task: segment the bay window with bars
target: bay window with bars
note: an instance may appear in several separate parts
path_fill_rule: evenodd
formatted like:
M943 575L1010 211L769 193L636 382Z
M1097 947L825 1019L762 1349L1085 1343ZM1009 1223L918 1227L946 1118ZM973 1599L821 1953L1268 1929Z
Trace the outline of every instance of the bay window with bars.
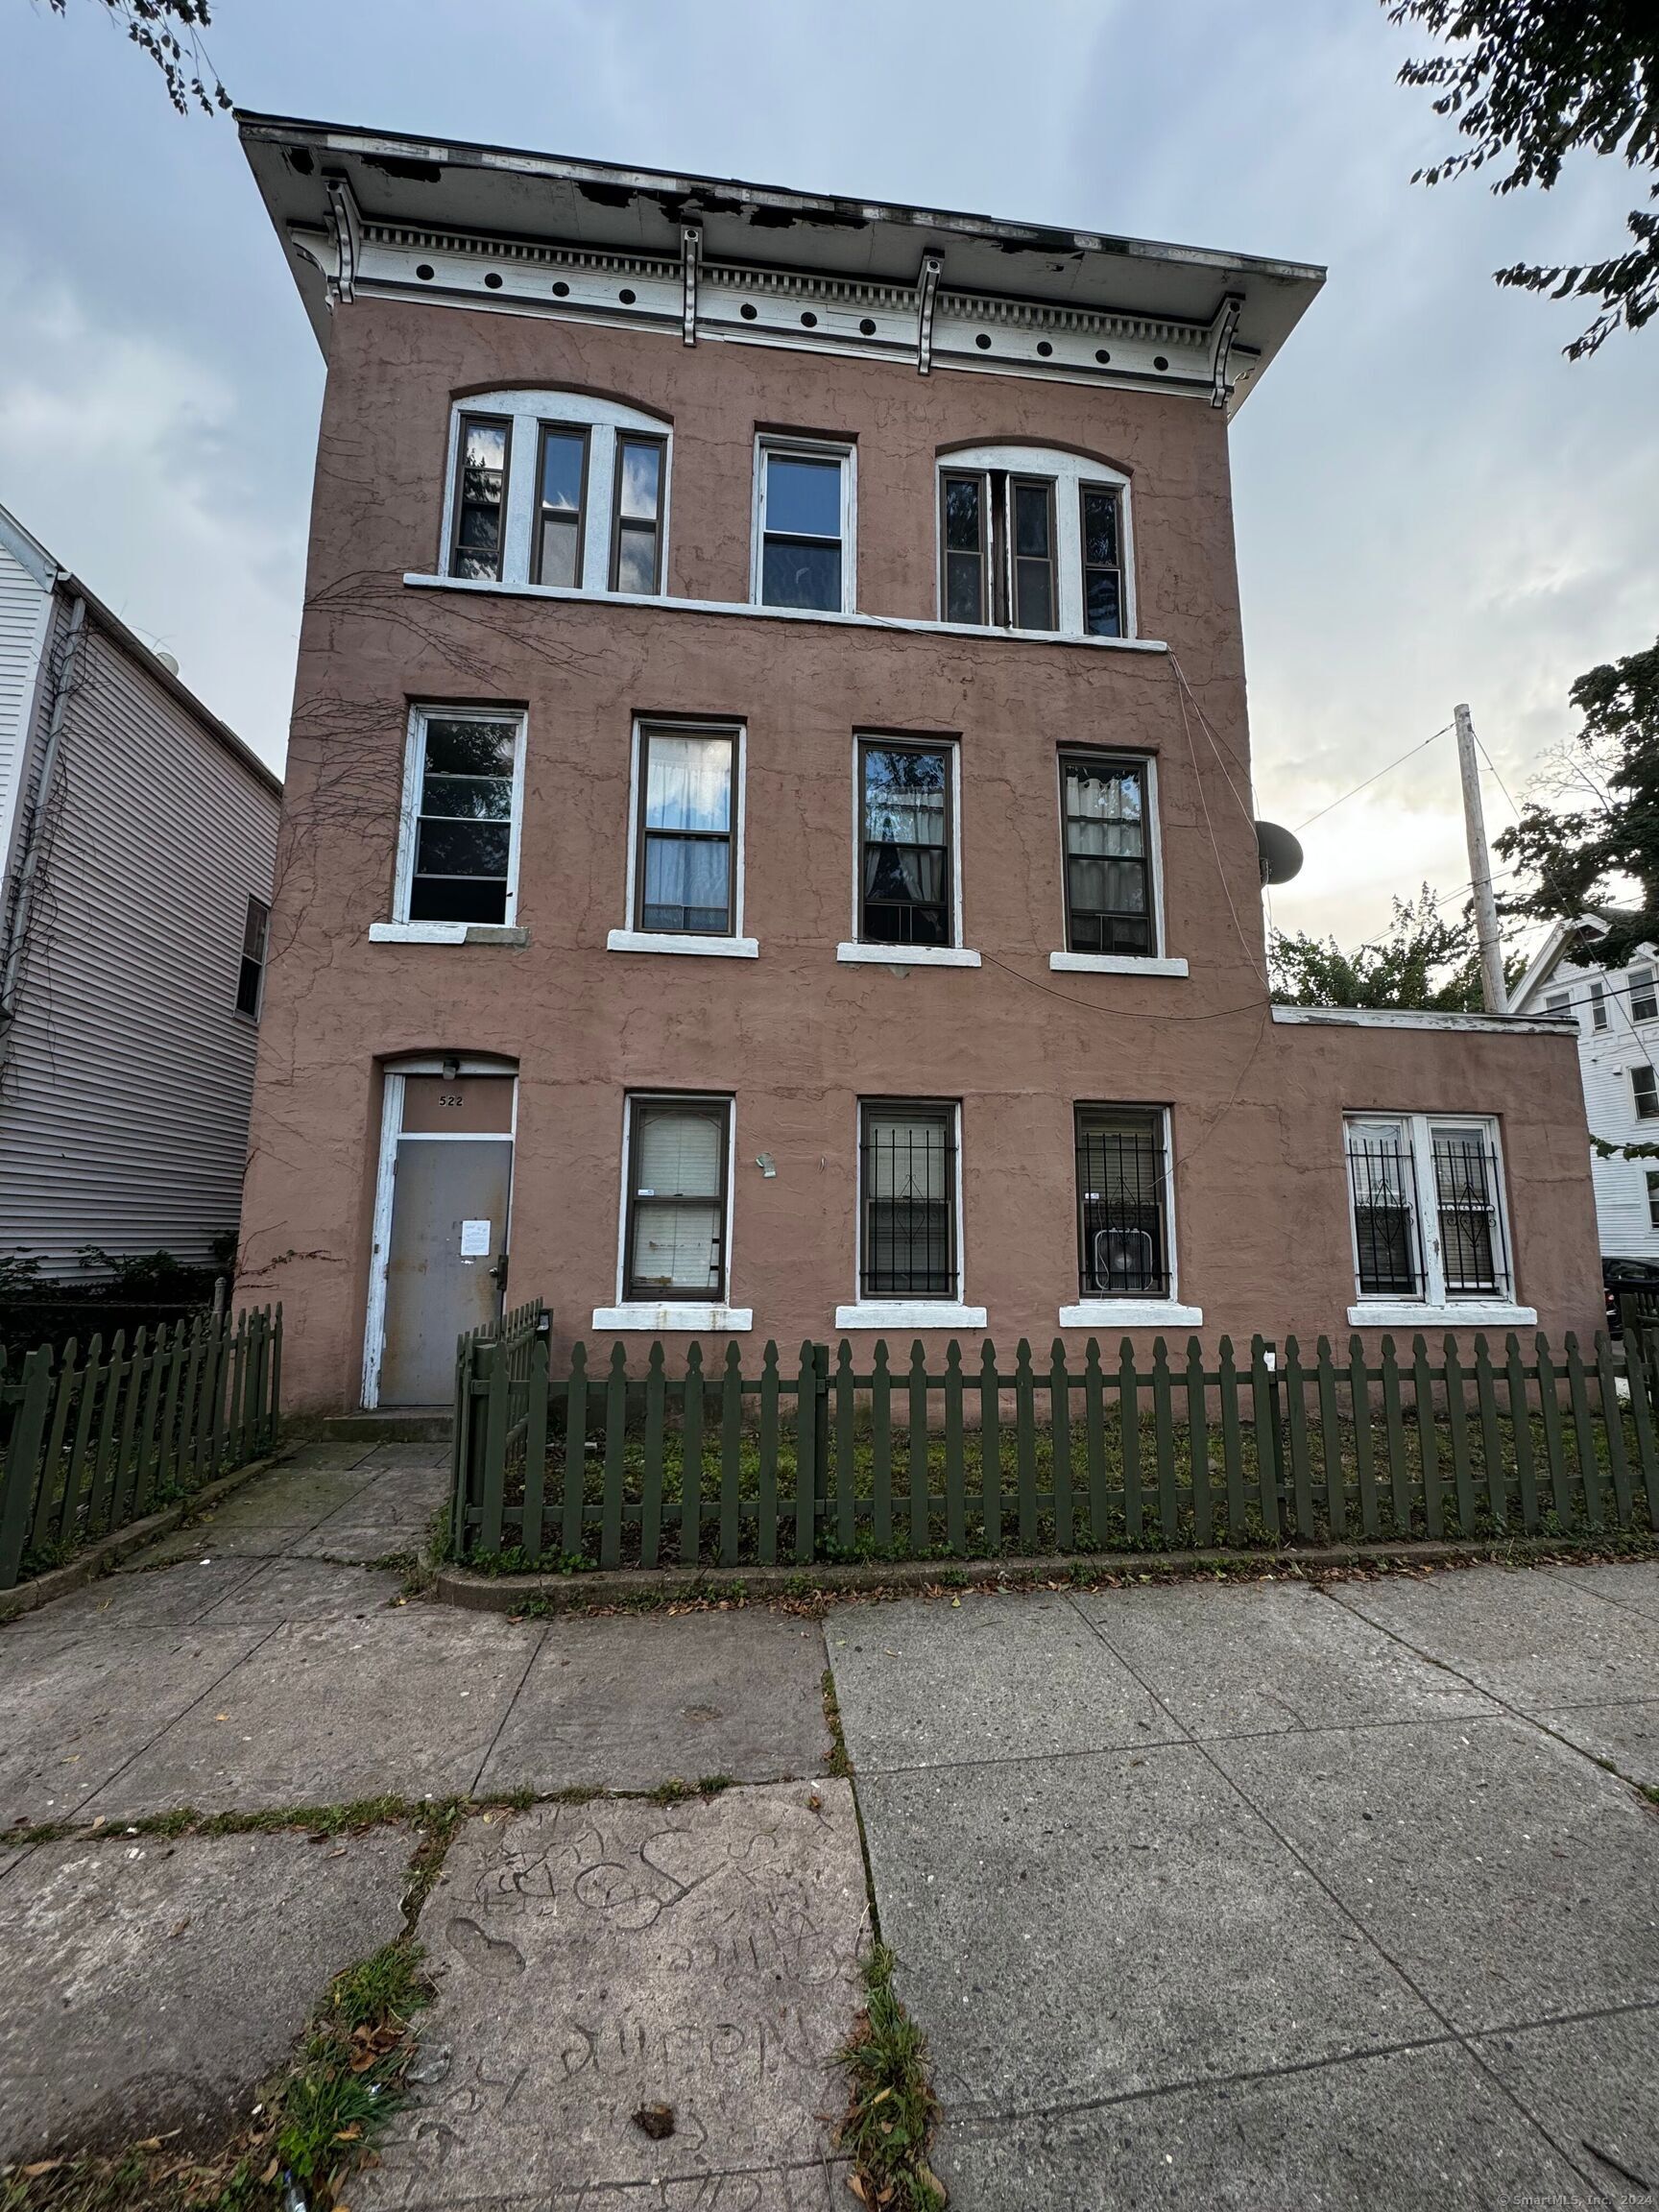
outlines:
M1067 948L1070 952L1151 957L1158 951L1152 873L1148 761L1104 755L1067 753L1060 756L1065 849Z
M449 573L459 578L499 580L502 574L505 510L511 422L506 419L477 415L462 415L458 428Z
M860 942L924 948L950 948L955 940L952 821L953 747L949 744L925 745L866 737L858 745L858 805L859 825L858 933Z
M726 1231L732 1105L730 1098L635 1097L629 1100L628 1161L622 1291L625 1301L719 1303L725 1299L727 1276Z
M732 729L640 725L637 785L638 809L635 926L641 931L725 937L735 930L735 834L738 736Z
M398 923L512 924L515 910L523 718L516 713L421 709L412 715L402 842L400 847L396 919Z
M867 1301L898 1299L952 1301L957 1295L959 1237L956 1216L957 1106L949 1102L869 1101L860 1108L860 1296Z
M1514 1284L1507 1237L1497 1125L1489 1120L1405 1115L1351 1117L1345 1125L1358 1298L1443 1308L1462 1302L1505 1304L1513 1297Z
M1169 1296L1168 1176L1166 1142L1166 1109L1079 1105L1075 1114L1075 1154L1080 1296L1083 1300L1164 1298Z

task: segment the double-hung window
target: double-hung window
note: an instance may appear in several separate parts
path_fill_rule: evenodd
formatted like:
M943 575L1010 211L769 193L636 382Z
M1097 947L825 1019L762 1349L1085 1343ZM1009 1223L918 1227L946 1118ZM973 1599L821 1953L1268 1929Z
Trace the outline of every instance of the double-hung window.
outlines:
M1067 950L1071 953L1150 957L1158 952L1151 849L1150 766L1146 760L1101 754L1065 753L1060 757L1065 853Z
M709 731L642 725L639 733L639 839L636 875L636 926L639 930L726 936L734 930L736 733L731 730Z
M1012 446L973 448L951 455L940 464L940 616L946 622L1087 637L1119 637L1131 635L1126 480L1077 454Z
M860 1295L863 1300L952 1300L957 1296L956 1143L958 1110L952 1102L865 1102L860 1114Z
M628 1160L622 1289L624 1301L724 1303L727 1286L727 1224L732 1119L731 1098L635 1097L629 1099Z
M1345 1127L1358 1303L1350 1317L1364 1320L1368 1302L1444 1309L1461 1304L1508 1306L1514 1289L1503 1202L1502 1161L1496 1123L1488 1119L1410 1115L1351 1116Z
M1659 1019L1659 992L1656 992L1655 973L1652 967L1644 965L1632 968L1629 972L1629 1007L1632 1021L1646 1021Z
M235 1001L236 1011L254 1022L259 1018L268 948L270 907L266 902L249 895Z
M1646 1173L1646 1188L1650 1225L1659 1229L1659 1169L1647 1169Z
M946 948L955 944L952 826L953 744L911 744L883 738L864 738L858 745L858 806L859 839L858 930L860 943L919 948Z
M457 421L448 573L460 578L500 580L503 572L504 527L511 423L503 418L466 413Z
M1083 1300L1166 1298L1170 1292L1166 1110L1081 1104L1075 1110L1075 1149L1080 1295Z
M515 920L524 720L517 712L432 707L412 712L394 920L397 925L509 925Z
M1594 1031L1600 1032L1608 1029L1609 1022L1605 984L1599 980L1593 980L1589 987L1592 1026Z
M1545 1001L1545 1010L1548 1015L1555 1017L1566 1017L1572 1015L1572 996L1568 990L1547 995Z
M1638 1119L1646 1120L1659 1118L1659 1082L1652 1065L1645 1063L1633 1067L1630 1070L1634 1109Z
M455 579L565 590L656 596L663 590L671 444L667 427L646 411L582 393L517 389L488 394L455 408L451 421L451 469L445 510L445 572Z
M755 600L765 606L837 613L852 611L854 605L854 449L761 438L757 454Z

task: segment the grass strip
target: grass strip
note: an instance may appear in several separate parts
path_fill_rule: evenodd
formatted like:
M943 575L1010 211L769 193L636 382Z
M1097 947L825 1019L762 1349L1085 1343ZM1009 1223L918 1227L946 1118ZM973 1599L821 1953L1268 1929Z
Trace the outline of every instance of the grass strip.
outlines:
M866 2003L837 2058L849 2080L849 2104L839 2130L839 2146L853 2159L852 2193L874 2212L942 2212L947 2193L928 2164L928 2151L937 2119L937 2107L927 2078L926 2040L893 1989L894 1954L877 1940L862 1965Z

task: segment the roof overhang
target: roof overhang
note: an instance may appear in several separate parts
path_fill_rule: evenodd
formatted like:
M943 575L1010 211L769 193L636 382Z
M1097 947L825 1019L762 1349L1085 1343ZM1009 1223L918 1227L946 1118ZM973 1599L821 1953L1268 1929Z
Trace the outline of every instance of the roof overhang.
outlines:
M653 327L697 342L702 337L893 357L924 372L939 367L1174 390L1235 406L1287 336L1324 280L1319 267L915 206L809 195L767 186L243 112L237 115L245 150L324 350L333 304L368 294Z

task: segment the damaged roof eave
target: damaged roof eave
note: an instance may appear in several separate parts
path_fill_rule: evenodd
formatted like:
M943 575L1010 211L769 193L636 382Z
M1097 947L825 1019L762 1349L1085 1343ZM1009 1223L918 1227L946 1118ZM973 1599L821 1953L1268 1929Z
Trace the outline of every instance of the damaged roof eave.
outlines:
M326 216L325 170L347 178L366 216L635 252L678 253L682 224L700 226L709 256L891 282L912 283L923 252L944 253L948 286L1055 304L1210 322L1228 292L1242 295L1238 343L1266 365L1324 282L1324 270L1314 265L890 203L821 196L753 183L237 111L244 148L285 250L291 225L320 225ZM323 286L290 256L321 342L326 344L327 308Z

